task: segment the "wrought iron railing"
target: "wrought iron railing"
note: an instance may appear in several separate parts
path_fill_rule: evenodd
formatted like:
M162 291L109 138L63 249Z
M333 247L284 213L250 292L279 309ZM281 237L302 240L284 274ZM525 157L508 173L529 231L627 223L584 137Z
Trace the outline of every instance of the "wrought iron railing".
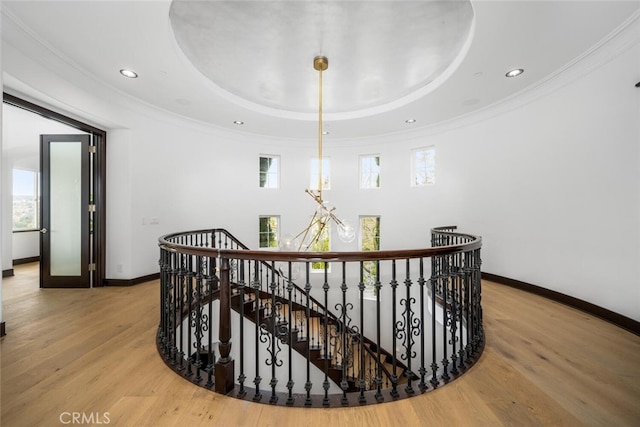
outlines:
M314 406L342 406L381 402L415 395L438 387L462 374L478 359L484 346L482 319L480 273L481 238L456 232L454 227L442 227L431 230L432 248L410 250L353 252L291 252L250 250L223 228L171 234L160 238L161 312L157 341L159 351L169 367L198 385L240 398L275 404ZM376 262L375 284L365 286L364 263ZM324 269L318 273L312 271L311 264L323 261Z

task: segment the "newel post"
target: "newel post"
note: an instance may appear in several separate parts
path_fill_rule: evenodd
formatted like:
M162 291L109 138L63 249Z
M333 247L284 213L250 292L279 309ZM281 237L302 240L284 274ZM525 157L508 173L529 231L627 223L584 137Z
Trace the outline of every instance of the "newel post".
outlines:
M219 296L220 300L219 321L219 349L220 357L215 364L215 391L222 394L226 394L234 388L234 361L230 356L231 344L231 303L229 258L219 258L220 274L220 292Z

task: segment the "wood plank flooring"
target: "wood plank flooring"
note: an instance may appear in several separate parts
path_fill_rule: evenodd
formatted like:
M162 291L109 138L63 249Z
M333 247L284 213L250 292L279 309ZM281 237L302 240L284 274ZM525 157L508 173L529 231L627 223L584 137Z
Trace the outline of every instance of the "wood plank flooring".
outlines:
M396 402L353 408L312 409L276 407L228 398L195 386L170 371L156 354L155 339L159 311L158 281L122 288L70 289L38 289L37 264L16 267L16 277L3 279L3 303L8 335L1 340L1 397L0 424L7 427L77 425L160 426L414 426L640 426L640 337L579 311L522 291L483 281L483 305L487 344L481 359L467 374L450 384L421 396ZM83 414L87 422L71 424L73 412Z

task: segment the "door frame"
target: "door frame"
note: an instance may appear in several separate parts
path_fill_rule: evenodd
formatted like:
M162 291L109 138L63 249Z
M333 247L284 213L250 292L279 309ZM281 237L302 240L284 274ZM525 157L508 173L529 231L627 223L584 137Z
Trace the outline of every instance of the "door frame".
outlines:
M43 107L10 94L3 92L3 102L62 123L93 135L93 144L95 148L93 168L91 172L93 181L93 198L92 202L95 207L93 218L93 237L91 245L95 267L93 274L93 286L105 286L106 254L106 148L107 132L103 130Z

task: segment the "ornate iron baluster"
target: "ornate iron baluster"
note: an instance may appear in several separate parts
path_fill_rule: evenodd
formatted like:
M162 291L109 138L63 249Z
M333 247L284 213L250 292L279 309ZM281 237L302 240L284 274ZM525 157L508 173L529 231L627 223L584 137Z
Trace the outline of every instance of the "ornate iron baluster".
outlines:
M425 367L425 354L426 350L425 345L425 338L424 319L425 321L424 312L424 292L426 281L424 277L424 258L419 258L419 277L418 281L420 289L420 324L422 327L420 337L420 342L421 356L419 372L420 376L420 380L419 387L422 392L425 392L428 388L425 382L425 376L427 371Z
M254 381L255 387L255 391L253 399L255 401L260 401L262 397L260 390L260 383L261 381L259 365L259 358L260 324L261 303L260 298L260 288L261 286L259 272L259 263L256 259L254 262L254 267L252 287L254 291L254 302L255 340L255 376Z
M381 292L382 288L380 278L380 261L376 261L376 275L374 287L376 298L376 355L377 365L375 381L376 385L376 391L375 398L377 402L381 402L385 399L382 394L382 382L383 362L381 358Z
M240 361L240 374L238 378L239 386L238 397L243 398L246 394L244 383L246 379L244 364L245 359L244 332L244 319L245 297L245 260L239 260L239 280L238 285L239 297L239 316L240 320L239 323Z
M403 314L405 315L405 331L404 342L405 352L402 356L403 360L407 360L407 367L405 374L408 380L405 390L408 394L412 394L415 392L412 386L412 382L415 376L412 370L412 361L416 354L416 352L412 349L415 344L414 336L421 335L421 324L420 319L416 318L412 306L416 302L415 298L411 297L411 288L412 282L410 278L410 259L406 259L406 277L405 282L406 294L406 299L404 300L405 310ZM403 301L401 299L401 305L403 305Z
M192 340L192 324L190 319L193 315L193 282L194 274L192 268L192 256L188 256L187 261L186 284L187 308L188 312L187 325L188 329L187 330L187 350L190 353L193 345ZM187 358L187 366L185 374L186 377L191 377L193 374L192 368L194 360L191 354L189 354Z
M465 254L465 308L466 330L466 341L465 350L467 359L471 359L472 355L472 320L471 318L473 310L471 299L473 284L473 267L472 262L473 256L471 251L467 251Z
M184 307L185 303L184 299L185 289L185 264L184 259L186 255L180 253L180 269L178 274L179 286L179 294L180 306L178 315L179 323L179 330L180 334L179 341L179 365L178 370L181 371L184 369L184 358L185 354L183 346L184 344L184 331L182 319L182 316L184 312Z
M161 283L162 294L161 295L162 299L161 303L163 308L163 322L162 327L163 333L161 337L162 341L163 353L167 355L171 358L172 351L175 331L172 333L173 325L172 321L175 313L173 295L173 276L172 262L175 255L169 251L163 250L160 255L164 261L163 266L164 271L163 276L163 280Z
M191 325L194 329L194 335L196 339L195 343L193 343L195 350L195 359L194 364L196 377L194 378L194 382L200 382L202 379L200 370L202 363L200 354L203 349L202 340L204 334L205 328L203 324L207 316L203 312L202 295L203 277L202 271L203 267L203 263L202 256L197 256L196 260L195 289L193 290L194 308L191 312Z
M464 315L465 307L464 292L466 277L464 258L465 254L461 252L458 256L458 286L456 291L458 299L457 307L458 325L458 340L460 344L458 352L458 366L462 372L466 368L464 341L465 322Z
M341 400L342 405L348 405L347 392L349 386L347 379L348 360L347 351L347 317L346 312L347 308L346 295L347 290L346 277L346 262L342 262L342 282L341 286L342 298L342 303L335 306L336 310L340 310L342 346L342 355L341 359L342 375L340 386L343 392Z
M167 318L168 314L166 301L167 297L167 280L166 261L167 253L161 249L159 262L160 270L160 299L159 303L160 311L160 323L157 337L161 346L161 350L163 354L167 354L166 340Z
M324 342L324 378L323 387L324 391L323 406L329 406L329 400L328 393L330 386L328 378L329 364L330 358L328 348L328 330L329 326L328 319L328 293L329 289L328 278L328 270L327 263L324 263L324 281L323 285L324 299L324 307L323 324L324 328L323 332Z
M437 361L437 354L436 331L437 320L436 303L437 293L436 291L439 278L438 264L435 256L432 259L432 275L430 280L431 288L431 321L432 329L431 331L432 361L430 365L432 372L432 377L430 382L435 389L439 385L439 381L437 378L437 372L439 367Z
M474 252L474 263L473 280L474 284L473 295L474 321L474 332L473 345L474 355L478 351L483 340L484 332L483 333L482 318L481 295L481 275L480 271L481 266L480 249L476 249Z
M392 291L392 334L393 340L392 349L392 378L391 376L392 385L391 396L395 398L400 397L397 388L398 382L396 353L397 355L397 346L396 339L398 338L396 304L397 299L396 294L398 283L396 279L396 262L395 258L392 262L392 279L390 283Z
M448 303L448 287L450 278L449 269L450 264L449 255L445 255L443 261L442 288L441 296L442 298L442 332L443 360L442 358L443 371L441 378L446 381L450 379L448 367L449 362L448 358L447 337L448 316L449 310L447 309Z
M272 261L270 272L271 272L271 280L270 284L272 313L271 317L272 327L271 334L267 334L270 338L270 357L266 361L267 365L272 367L272 377L270 383L272 390L270 401L271 405L277 403L278 397L276 391L276 386L278 382L276 374L276 367L282 366L283 361L278 359L278 355L281 350L280 343L285 343L286 331L280 324L280 316L279 312L281 308L281 303L276 301L275 262Z
M312 403L311 394L312 384L310 376L310 362L311 358L309 337L310 329L309 322L310 324L310 293L311 289L310 278L310 263L306 261L305 276L305 287L306 303L305 307L306 329L306 380L305 387L306 393L305 406L310 406Z
M448 342L451 346L452 353L451 354L451 367L450 372L456 376L459 372L457 368L457 354L456 350L458 337L457 336L457 332L458 316L457 287L458 276L457 265L458 254L456 254L451 256L452 264L450 275L451 291L450 289L451 299L450 310L447 312L451 313L447 316L450 328L450 338Z
M292 354L292 350L294 338L292 335L292 317L293 307L292 292L294 288L292 280L292 263L288 261L288 276L287 281L288 303L288 338L289 342L288 351L288 379L287 386L288 392L287 405L293 405L294 401L292 390L294 385L292 374L293 365Z
M365 287L364 280L364 266L362 260L360 263L360 279L358 287L359 291L360 319L360 333L358 337L359 345L359 356L360 360L359 365L359 387L360 393L358 401L361 404L367 403L364 394L366 382L365 381L365 362L364 337L363 333L364 329L364 291Z
M174 253L171 254L172 261L172 277L171 284L173 288L173 296L171 304L171 313L172 321L170 326L171 330L170 331L172 339L171 358L171 362L173 366L176 366L179 352L177 340L178 338L178 333L177 329L179 316L181 315L180 306L180 296L179 292L180 282L180 259L181 255Z

